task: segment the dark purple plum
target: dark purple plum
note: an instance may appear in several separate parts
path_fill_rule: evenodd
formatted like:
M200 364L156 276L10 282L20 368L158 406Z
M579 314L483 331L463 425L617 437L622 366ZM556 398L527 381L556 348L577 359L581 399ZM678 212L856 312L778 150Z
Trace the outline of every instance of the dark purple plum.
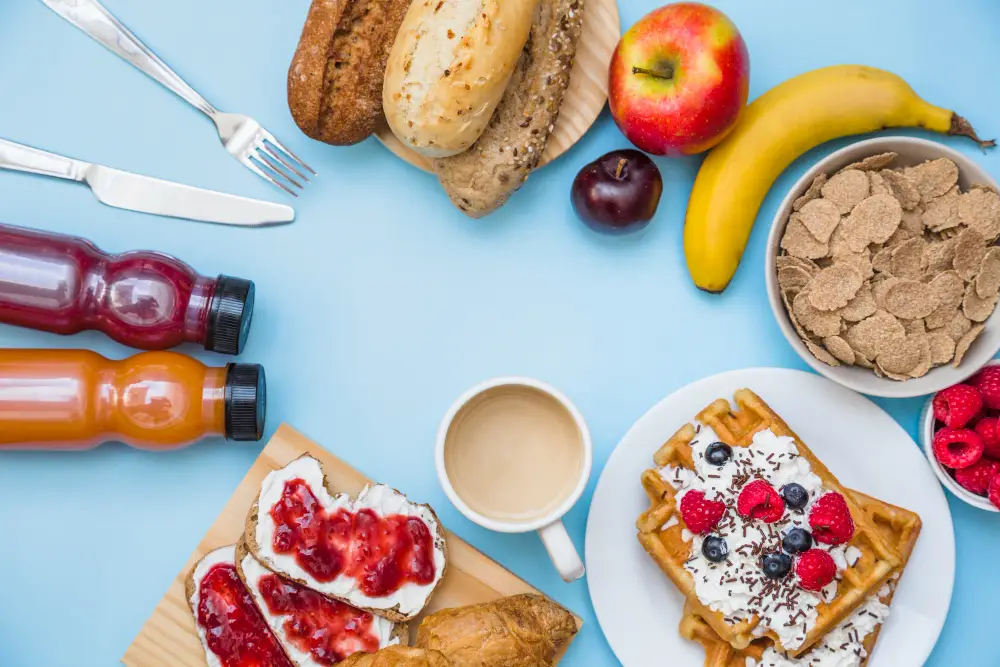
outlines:
M609 233L622 233L634 231L644 228L655 214L662 192L662 179L658 168L646 154L634 149L623 149L610 152L583 167L574 180L571 192L571 201L578 216L594 230Z

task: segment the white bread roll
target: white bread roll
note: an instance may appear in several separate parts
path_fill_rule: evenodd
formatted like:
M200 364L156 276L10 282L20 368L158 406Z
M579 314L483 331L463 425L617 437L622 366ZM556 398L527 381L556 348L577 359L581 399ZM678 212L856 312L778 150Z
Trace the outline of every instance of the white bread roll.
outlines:
M416 0L410 5L390 54L383 87L383 107L390 128L405 145L429 157L444 157L457 154L469 148L485 129L505 90L528 37L539 0Z

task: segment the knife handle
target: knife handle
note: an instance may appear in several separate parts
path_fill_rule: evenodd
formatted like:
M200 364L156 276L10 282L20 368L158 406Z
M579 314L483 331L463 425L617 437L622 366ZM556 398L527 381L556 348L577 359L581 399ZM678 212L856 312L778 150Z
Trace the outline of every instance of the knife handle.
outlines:
M51 9L82 31L177 95L200 111L213 118L219 111L188 84L96 0L41 0Z
M75 181L83 181L87 170L90 164L9 141L0 139L0 168L25 172Z

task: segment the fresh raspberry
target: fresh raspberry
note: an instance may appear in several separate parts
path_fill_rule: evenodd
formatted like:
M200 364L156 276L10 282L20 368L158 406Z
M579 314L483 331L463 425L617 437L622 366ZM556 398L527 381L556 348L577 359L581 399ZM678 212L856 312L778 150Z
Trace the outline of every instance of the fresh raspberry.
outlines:
M963 428L979 413L983 405L983 398L978 389L964 384L958 384L943 390L936 395L932 402L935 418L951 428Z
M966 429L960 429L942 428L935 434L932 446L935 456L941 464L949 468L956 469L966 468L974 464L982 457L984 450L984 444L982 439L976 432Z
M986 495L988 489L992 479L1000 474L1000 462L985 458L981 459L971 466L955 471L955 480L964 488L979 495Z
M823 544L836 545L848 542L854 534L855 526L848 507L844 499L839 493L829 492L820 497L813 505L810 511L808 519L815 541Z
M985 417L976 422L974 428L975 432L980 436L984 444L984 455L995 460L1000 460L1000 428L1000 420L993 417Z
M976 388L980 393L985 405L991 409L1000 409L1000 366L987 366L977 373L969 380L969 384Z
M758 519L768 523L774 523L782 518L785 508L785 502L775 489L765 480L759 479L749 483L741 490L737 503L737 510L740 515L753 520Z
M987 492L989 500L991 501L993 505L1000 509L1000 475L993 477L990 483Z
M721 501L707 500L703 491L692 490L685 493L680 502L680 513L688 529L693 533L704 534L708 532L718 524L725 512L725 504Z
M814 548L807 551L798 557L795 570L799 580L799 585L806 590L819 591L834 580L837 572L836 565L830 554L823 550Z

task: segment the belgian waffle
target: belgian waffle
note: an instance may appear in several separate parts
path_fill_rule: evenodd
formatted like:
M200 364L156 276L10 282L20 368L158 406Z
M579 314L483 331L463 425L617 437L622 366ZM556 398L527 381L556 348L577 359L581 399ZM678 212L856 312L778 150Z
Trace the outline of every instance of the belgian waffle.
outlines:
M650 508L638 518L638 540L684 595L691 610L704 620L722 640L737 649L744 649L761 636L770 639L778 650L794 657L802 654L876 592L900 566L901 560L896 550L887 544L867 514L863 512L836 478L777 414L751 390L742 389L735 392L736 411L726 399L718 399L697 415L698 427L687 423L654 454L655 468L643 472L642 483L650 501ZM695 471L692 444L703 428L710 428L715 438L735 449L754 447L754 435L769 429L774 436L792 438L798 455L806 461L825 492L837 492L844 498L855 524L855 532L849 543L857 557L840 569L840 579L828 597L810 607L814 622L802 622L800 637L786 646L770 621L771 600L763 600L734 615L714 610L700 600L693 577L685 565L695 558L692 539L678 509L677 488L661 474L661 470L682 469ZM726 499L728 512L736 515L734 494ZM772 604L787 606L786 599L798 599L789 592L790 597Z
M898 572L902 574L921 530L921 520L917 514L875 499L856 491L849 491L849 495L868 517L886 543L895 548L899 554L902 562ZM679 629L682 636L703 645L706 653L704 667L745 667L750 664L749 659L759 662L766 656L771 643L768 639L756 639L744 649L737 649L721 639L710 625L686 605ZM880 622L872 632L863 637L864 655L859 658L858 667L866 667L878 638L882 626ZM886 606L890 605L899 578L893 578L878 594L879 600ZM812 650L801 657L802 664L808 665L813 654L828 650L837 651L839 647L820 642Z

